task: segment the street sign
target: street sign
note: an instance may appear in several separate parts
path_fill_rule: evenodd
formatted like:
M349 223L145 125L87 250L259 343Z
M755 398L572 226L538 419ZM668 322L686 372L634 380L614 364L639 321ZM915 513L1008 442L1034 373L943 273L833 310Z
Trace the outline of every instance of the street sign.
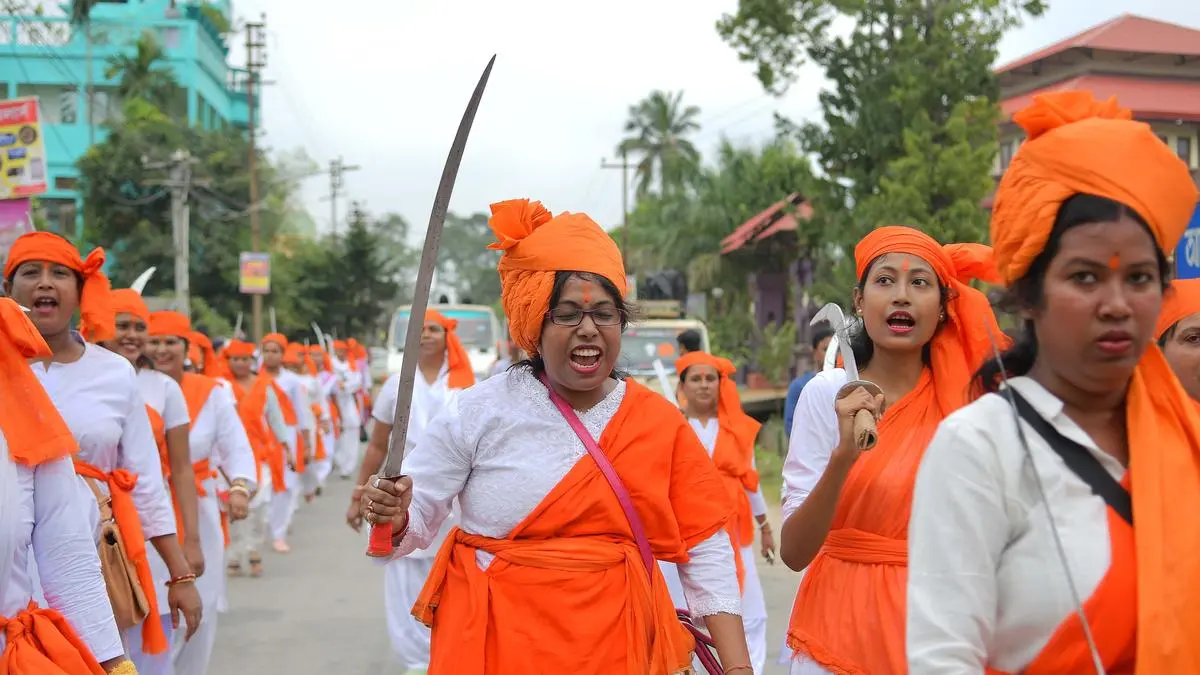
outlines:
M1176 272L1176 279L1191 279L1200 278L1200 205L1198 205L1180 242L1175 252Z
M6 200L40 195L48 190L47 162L41 126L37 96L0 101L0 199Z
M244 294L257 294L264 295L270 293L270 256L266 253L242 252L240 256L240 292Z

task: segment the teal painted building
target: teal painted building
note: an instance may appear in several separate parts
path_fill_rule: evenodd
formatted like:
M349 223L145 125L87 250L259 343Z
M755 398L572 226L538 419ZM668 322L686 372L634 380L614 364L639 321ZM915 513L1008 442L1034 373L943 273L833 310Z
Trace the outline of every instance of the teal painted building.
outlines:
M39 96L50 181L49 191L40 199L51 227L69 231L76 224L78 171L75 164L93 140L98 143L105 138L104 122L121 113L114 82L104 80L110 56L133 53L135 42L146 30L154 34L181 89L169 113L192 124L214 129L223 126L245 127L249 120L246 70L228 66L229 49L241 47L230 30L233 19L231 0L127 0L98 3L92 11L90 34L91 38L92 106L87 101L88 42L84 28L72 26L65 16L0 15L0 99Z

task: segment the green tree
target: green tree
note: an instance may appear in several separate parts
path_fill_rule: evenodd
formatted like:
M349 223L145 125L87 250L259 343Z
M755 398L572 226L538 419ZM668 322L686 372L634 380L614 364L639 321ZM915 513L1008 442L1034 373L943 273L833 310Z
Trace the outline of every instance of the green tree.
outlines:
M998 86L992 67L1002 34L1028 16L1041 15L1046 5L1040 0L789 0L740 0L737 11L720 19L716 29L744 60L755 64L757 77L768 91L782 92L794 81L800 65L809 60L822 68L833 86L820 94L823 123L783 124L818 161L823 178L813 189L814 223L831 234L836 245L824 251L828 298L845 300L853 280L852 247L867 231L884 224L902 223L922 227L941 240L980 241L986 236L986 218L978 206L990 188L990 166L995 153ZM845 38L830 29L836 19L849 19L855 25Z
M390 315L391 301L396 296L399 289L397 281L398 261L388 255L380 229L362 209L356 209L352 214L344 236L338 238L338 265L327 268L338 272L339 282L337 287L342 293L344 309L341 326L345 334L374 338L380 329L385 328Z
M649 193L656 182L661 195L676 192L684 188L700 167L700 153L687 137L699 130L700 107L682 104L683 92L666 92L656 89L645 99L630 107L624 130L628 135L619 145L616 151L639 158L636 170L637 192L640 198Z
M500 300L500 281L496 271L501 252L486 248L496 240L488 225L488 214L476 213L465 217L450 213L446 218L438 259L439 281L453 287L461 300L469 300L472 304L492 305Z
M132 53L127 52L113 55L108 60L104 75L107 80L117 80L117 94L122 101L142 98L164 111L169 110L178 90L178 85L172 73L166 68L164 51L152 32L146 31L137 39Z

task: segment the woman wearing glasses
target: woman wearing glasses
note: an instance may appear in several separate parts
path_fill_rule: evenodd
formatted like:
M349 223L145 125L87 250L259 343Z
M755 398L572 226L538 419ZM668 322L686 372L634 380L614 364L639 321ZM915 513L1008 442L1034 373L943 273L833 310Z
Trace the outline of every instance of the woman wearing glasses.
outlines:
M1199 196L1188 169L1146 124L1137 122L1112 99L1102 104L1085 91L1037 95L1032 106L1013 117L1028 135L999 185L990 226L996 261L1025 325L1011 350L979 371L979 385L990 393L944 420L928 447L915 486L911 519L907 666L911 673L1200 673L1200 531L1194 524L1200 508L1200 417L1157 346L1152 344L1167 282L1167 255L1181 238Z
M675 562L693 590L688 605L706 621L727 674L747 675L751 672L740 614L741 603L730 541L722 528L733 509L726 488L703 447L677 410L661 396L614 374L626 317L624 266L617 247L596 223L582 213L552 216L537 202L514 200L493 205L491 225L501 252L502 299L513 339L533 358L460 394L431 424L404 465L407 476L396 483L372 479L364 491L364 516L368 521L393 523L397 557L430 545L456 498L461 505L461 521L442 547L413 613L433 628L430 671L468 675L497 672L646 673L666 675L690 668L693 639L678 621L654 558Z

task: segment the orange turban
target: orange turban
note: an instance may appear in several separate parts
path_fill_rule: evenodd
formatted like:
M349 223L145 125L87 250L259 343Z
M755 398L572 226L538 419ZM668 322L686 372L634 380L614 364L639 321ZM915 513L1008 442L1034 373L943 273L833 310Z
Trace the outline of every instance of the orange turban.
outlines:
M331 358L324 348L319 345L311 345L308 349L310 354L319 357L321 361L320 366L321 370L328 372L332 372L333 368Z
M7 443L9 455L16 462L28 467L35 466L46 461L72 455L79 450L76 441L51 399L27 363L29 358L50 358L53 354L36 328L17 304L9 298L0 298L0 402L0 428Z
M1128 206L1146 221L1161 250L1171 251L1181 237L1196 206L1199 194L1185 163L1157 137L1148 124L1132 121L1130 111L1120 107L1114 98L1098 103L1089 92L1069 91L1034 96L1034 104L1013 116L1013 121L1025 129L1027 138L1009 165L997 189L991 221L991 234L997 265L1006 284L1019 279L1045 247L1062 202L1080 193L1107 198Z
M188 336L189 341L198 348L201 354L204 365L202 373L207 376L217 378L230 376L223 367L221 362L217 357L216 352L210 339L202 333L193 330Z
M226 358L253 358L255 351L255 346L251 343L237 339L227 342L222 351L222 356Z
M183 314L173 311L157 311L151 313L148 325L149 335L154 337L167 336L172 336L191 341L192 328L189 319Z
M312 358L311 351L306 347L302 349L303 359L303 363L305 368L309 374L315 376L319 372L315 362Z
M284 335L277 333L272 333L262 337L262 343L273 343L279 346L282 350L286 350L288 346L288 340Z
M348 350L348 346L346 341L341 340L333 340L333 348L338 351L343 350Z
M290 343L285 349L283 359L283 363L290 365L304 365L304 360L306 355L305 347L298 343Z
M80 302L80 332L88 342L100 342L112 339L115 334L114 312L111 305L109 280L102 271L106 258L103 248L94 248L84 260L74 245L62 237L48 232L31 232L18 237L10 249L5 267L5 278L11 278L19 266L27 262L40 261L62 265L80 274L83 280Z
M1155 338L1160 340L1167 331L1180 321L1195 314L1200 314L1200 279L1191 279L1187 280L1176 280L1171 283L1171 287L1165 295L1158 323L1155 330Z
M1144 124L1136 121L1112 99L1101 104L1085 92L1061 92L1034 97L1034 105L1013 117L1029 134L998 186L991 226L997 261L1006 281L1020 278L1044 248L1061 203L1075 194L1084 193L1112 199L1131 208L1145 221L1162 250L1171 251L1181 237L1197 202L1197 190L1184 163ZM1194 672L1200 658L1200 560L1200 532L1190 520L1200 509L1200 416L1156 345L1145 350L1133 373L1126 396L1126 420L1131 446L1128 478L1137 522L1134 529L1137 565L1137 652L1139 673Z
M130 314L149 324L150 313L141 295L132 289L118 289L110 292L110 301L113 309L114 315L123 313Z
M720 386L718 400L718 416L720 423L737 437L740 442L753 444L761 424L745 413L741 403L736 384L732 378L737 369L730 360L700 351L694 351L679 357L675 362L675 369L680 376L691 366L704 365L714 368L720 377Z
M611 282L623 298L627 292L625 267L618 247L596 222L584 214L563 213L554 217L539 203L523 198L492 204L489 225L498 239L489 248L503 252L498 268L501 279L503 309L509 321L510 333L516 343L531 356L538 354L542 326L549 307L556 272L565 271L587 272L601 276Z
M946 306L946 318L931 342L931 367L938 403L944 416L968 403L970 383L975 372L993 353L993 338L998 348L1003 349L1010 343L999 327L987 296L966 283L973 279L994 282L999 280L990 248L980 244L960 244L940 245L932 237L914 228L902 226L889 226L873 230L855 246L856 277L861 278L875 259L887 253L903 253L917 256L930 265L942 285L951 289Z
M425 322L437 322L445 331L445 336L448 372L448 386L452 389L463 389L472 386L475 382L475 376L466 350L455 332L457 321L449 318L434 310L427 310L425 316Z

